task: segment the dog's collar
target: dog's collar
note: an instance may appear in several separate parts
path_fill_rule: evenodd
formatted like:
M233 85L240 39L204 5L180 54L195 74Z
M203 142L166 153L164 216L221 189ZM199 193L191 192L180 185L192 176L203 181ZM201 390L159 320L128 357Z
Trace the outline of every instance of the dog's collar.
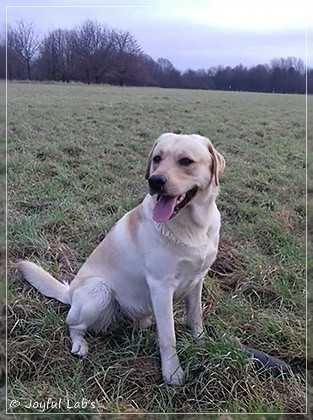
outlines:
M197 245L191 245L186 243L182 241L176 236L173 233L168 227L165 223L155 223L156 228L157 230L161 235L163 237L170 243L174 244L178 246L187 248L192 249L198 249L203 247L203 248L207 246L208 240L205 244Z
M187 244L186 244L176 237L170 230L166 225L165 223L155 223L156 228L161 235L162 236L169 242L173 243L176 245L184 247L195 247Z

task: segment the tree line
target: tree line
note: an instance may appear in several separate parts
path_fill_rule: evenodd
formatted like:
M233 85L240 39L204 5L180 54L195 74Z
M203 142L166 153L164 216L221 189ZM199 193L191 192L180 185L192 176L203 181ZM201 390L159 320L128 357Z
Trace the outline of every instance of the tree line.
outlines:
M313 69L305 69L304 63L301 59L293 57L272 59L270 64L260 64L248 68L241 64L234 67L226 66L221 66L195 70L190 69L180 72L167 58L160 58L156 60L143 52L138 42L129 31L114 29L91 20L87 20L73 29L60 29L52 30L41 39L33 24L20 20L13 26L8 26L7 37L7 69L3 63L0 69L0 77L5 78L7 73L8 80L26 80L63 82L104 83L123 86L150 86L168 88L201 89L264 92L291 93L305 93L307 76L307 93L313 93ZM3 38L0 42L0 62L5 63L5 41Z

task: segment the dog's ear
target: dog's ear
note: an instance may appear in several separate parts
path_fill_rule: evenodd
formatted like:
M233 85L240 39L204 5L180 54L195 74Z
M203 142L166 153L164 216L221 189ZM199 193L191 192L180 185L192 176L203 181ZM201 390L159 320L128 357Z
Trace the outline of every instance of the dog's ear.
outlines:
M152 148L148 156L147 166L145 174L145 179L147 180L150 176L150 171L152 160L153 153L157 143L157 140L156 140L152 147Z
M147 180L150 176L150 169L152 161L153 149L152 149L149 154L148 157L147 166L145 174L145 179Z
M212 181L214 178L215 184L217 187L219 184L219 178L222 173L223 173L225 166L225 160L223 156L215 149L210 141L209 140L208 150L212 157Z

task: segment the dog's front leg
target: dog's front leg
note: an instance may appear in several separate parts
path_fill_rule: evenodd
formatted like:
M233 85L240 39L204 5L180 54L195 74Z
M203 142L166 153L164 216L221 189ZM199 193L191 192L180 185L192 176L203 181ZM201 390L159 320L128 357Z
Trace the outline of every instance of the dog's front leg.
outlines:
M171 385L177 386L182 385L183 379L183 370L181 369L178 357L176 353L176 344L173 313L173 291L167 287L165 288L156 281L151 280L149 283L150 293L155 319L157 326L160 352L162 369L162 373L164 381Z

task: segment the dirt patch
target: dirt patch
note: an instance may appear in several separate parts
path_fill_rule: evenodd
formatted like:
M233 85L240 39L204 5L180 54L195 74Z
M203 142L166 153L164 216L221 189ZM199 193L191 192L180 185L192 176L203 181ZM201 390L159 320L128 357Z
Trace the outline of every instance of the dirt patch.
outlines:
M217 257L215 261L212 266L210 271L218 281L219 286L224 290L228 292L231 292L237 289L242 281L242 274L246 266L245 261L243 256L235 247L233 242L231 238L225 236L221 236L219 244L218 252Z

